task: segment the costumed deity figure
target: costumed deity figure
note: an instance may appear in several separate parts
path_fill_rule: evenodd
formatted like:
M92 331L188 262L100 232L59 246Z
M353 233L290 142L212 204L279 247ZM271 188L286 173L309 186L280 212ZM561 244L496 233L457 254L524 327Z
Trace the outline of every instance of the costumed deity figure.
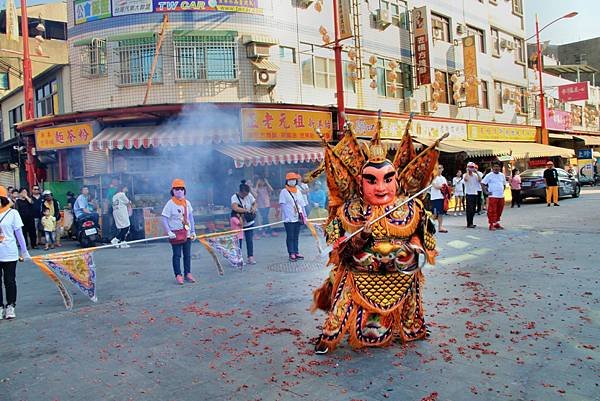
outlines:
M377 131L369 144L361 147L352 131L351 125L347 124L343 139L334 147L325 142L325 161L319 168L305 177L308 182L325 171L330 194L329 219L324 225L328 243L333 246L328 264L332 267L329 277L321 287L315 291L312 310L321 309L328 313L315 352L321 354L335 349L348 333L351 347L356 348L388 345L394 340L405 342L424 338L427 334L422 303L422 294L424 279L421 269L425 261L433 265L437 254L434 235L435 229L419 196L411 197L429 185L439 156L438 141L417 155L410 134L411 120L407 125L403 138L393 160L387 159L387 149L380 139L381 123L380 117Z

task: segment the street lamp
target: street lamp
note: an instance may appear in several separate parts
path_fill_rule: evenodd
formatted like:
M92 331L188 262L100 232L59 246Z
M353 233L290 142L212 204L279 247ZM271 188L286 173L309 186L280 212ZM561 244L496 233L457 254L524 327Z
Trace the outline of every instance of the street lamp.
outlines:
M543 66L541 45L539 36L540 32L559 20L575 17L579 13L575 12L571 12L558 18L547 24L540 29L539 26L539 20L536 13L536 33L535 35L537 43L537 63L539 78L540 100L541 133L541 142L547 145L548 141L546 124L545 107L545 98L543 86Z

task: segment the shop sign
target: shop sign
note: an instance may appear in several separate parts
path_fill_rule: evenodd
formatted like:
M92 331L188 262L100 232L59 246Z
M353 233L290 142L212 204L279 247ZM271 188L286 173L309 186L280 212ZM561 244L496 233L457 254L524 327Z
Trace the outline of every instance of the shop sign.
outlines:
M535 142L536 136L536 127L518 126L503 126L479 124L468 124L467 139L471 140L488 141L500 141L523 142Z
M87 147L92 139L93 137L93 126L89 123L82 124L78 124L37 129L35 131L36 150L52 150L79 147Z
M75 24L79 24L111 17L111 4L110 0L74 0L74 16Z
M152 0L112 0L112 15L117 16L134 14L147 13L153 11L153 5Z
M478 71L477 70L477 61L476 57L477 51L475 37L474 35L465 37L462 41L463 45L463 54L464 68L465 82L471 83L465 87L466 101L466 106L473 107L479 106L479 85L476 84Z
M202 12L213 11L230 12L256 14L263 14L263 9L259 7L259 0L153 0L153 7L155 12L169 12L192 11L197 11Z
M327 140L331 140L333 135L333 125L331 113L327 112L302 110L276 109L245 108L241 110L242 130L243 141L321 141L315 131L318 127L322 134Z
M547 158L540 158L536 159L530 159L528 162L528 167L530 168L534 168L545 167L547 163L550 160Z
M413 14L415 38L415 52L417 67L417 86L431 84L431 74L429 48L427 8L425 7L421 7L413 9Z
M583 159L579 158L577 163L578 169L578 176L580 177L589 178L593 178L593 163L592 159L588 159L588 158Z
M573 128L572 119L571 113L560 110L552 110L552 112L549 110L545 110L546 118L546 122L547 128L553 130L568 131Z
M592 159L592 149L578 149L577 152L577 158L580 159Z
M589 97L589 91L588 82L583 82L579 83L576 83L564 85L559 86L559 100L562 102L567 102L583 100L587 100Z
M348 39L353 36L352 31L351 8L350 0L338 0L338 11L337 15L338 17L338 23L340 34L340 40Z
M425 139L437 139L446 133L449 133L451 139L466 139L467 135L467 127L466 123L458 123L438 121L422 120L418 120L414 119L412 124L411 135ZM348 119L353 125L356 135L360 137L371 137L375 134L377 126L377 116L348 115ZM382 139L401 139L404 133L408 118L398 118L382 117L382 130L381 135Z

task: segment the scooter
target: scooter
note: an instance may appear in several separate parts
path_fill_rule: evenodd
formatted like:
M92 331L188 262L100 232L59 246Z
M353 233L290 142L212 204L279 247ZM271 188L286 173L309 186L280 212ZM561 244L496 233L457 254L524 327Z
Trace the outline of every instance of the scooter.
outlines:
M76 236L81 246L85 248L89 247L93 247L99 239L99 234L97 225L91 217L83 217L85 218L78 219L76 223L77 227Z

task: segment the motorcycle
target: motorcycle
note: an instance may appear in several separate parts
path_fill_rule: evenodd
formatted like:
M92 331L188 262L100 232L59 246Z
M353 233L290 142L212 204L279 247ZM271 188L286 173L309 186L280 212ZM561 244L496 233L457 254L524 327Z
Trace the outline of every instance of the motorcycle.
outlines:
M76 237L82 247L86 248L95 246L96 242L100 240L99 234L98 227L94 220L90 217L86 217L76 221L77 226Z

